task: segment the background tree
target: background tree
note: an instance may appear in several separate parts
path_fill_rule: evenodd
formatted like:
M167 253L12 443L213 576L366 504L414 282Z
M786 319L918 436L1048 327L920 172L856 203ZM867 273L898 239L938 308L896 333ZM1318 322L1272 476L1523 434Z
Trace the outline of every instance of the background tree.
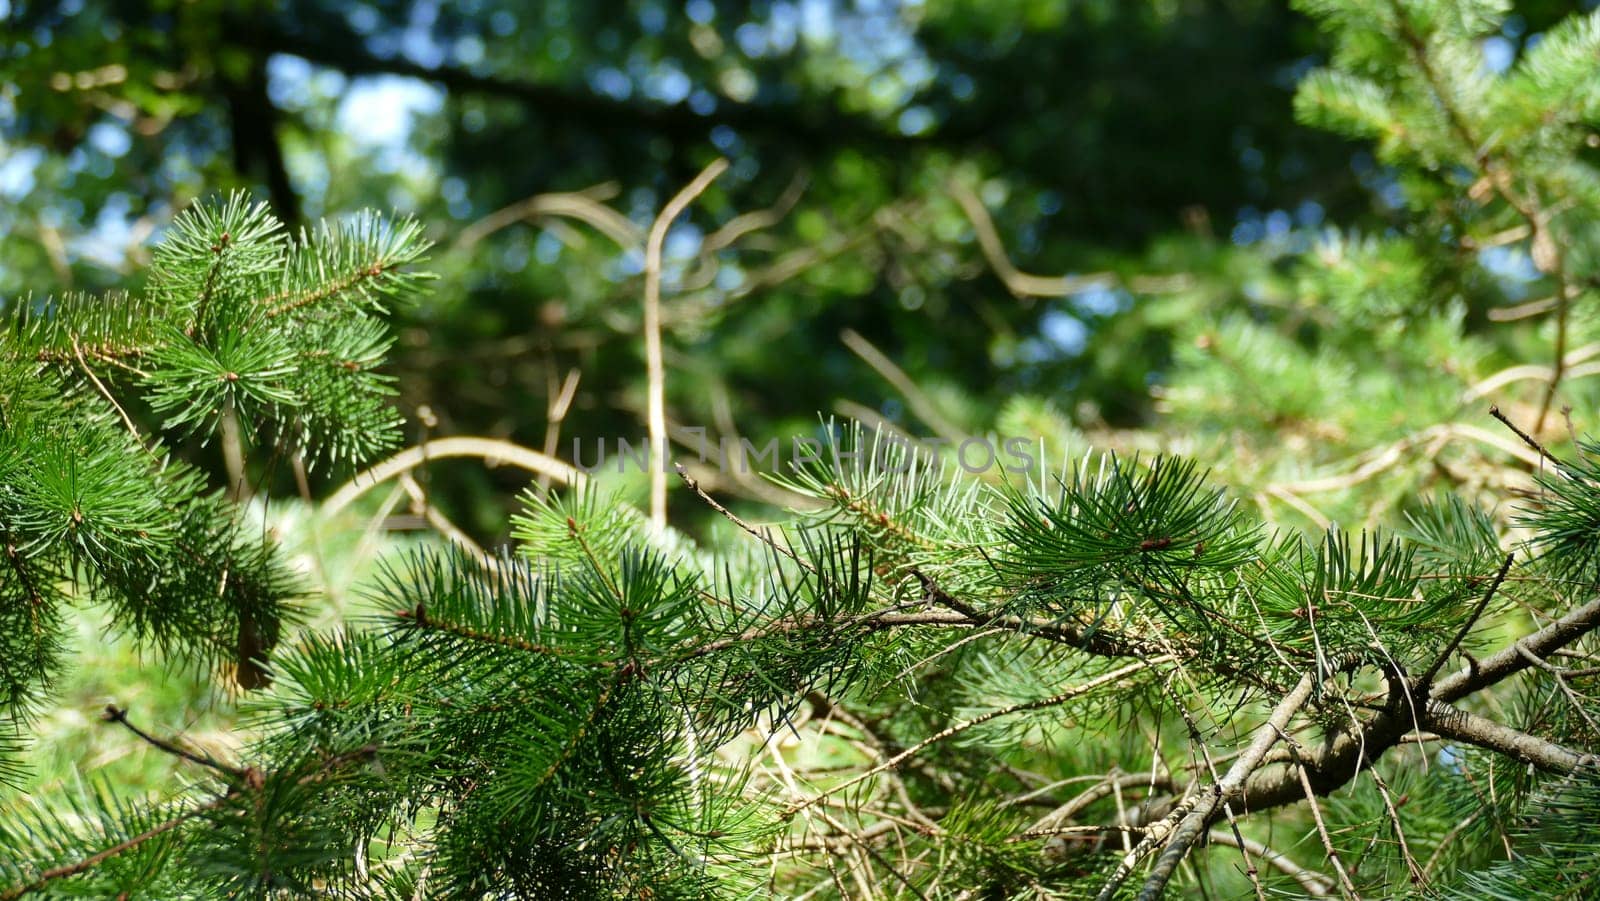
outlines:
M447 432L497 434L542 447L567 373L583 373L563 424L571 433L612 434L636 425L643 407L635 334L642 222L717 152L736 165L703 199L712 221L679 230L668 255L685 311L669 320L672 341L691 360L670 388L677 421L708 426L731 406L746 433L809 427L817 410L845 397L909 422L887 385L863 391L864 366L838 338L845 327L895 356L928 360L919 382L957 395L938 400L943 415L974 429L1018 389L1047 385L1064 411L1089 403L1090 421L1132 425L1149 416L1148 377L1171 358L1166 330L1146 328L1127 287L1169 290L1185 280L1139 279L1221 266L1214 228L1227 232L1242 210L1303 212L1306 226L1325 215L1362 216L1367 206L1343 145L1291 124L1292 74L1320 45L1315 29L1277 4L951 4L932 7L701 3L678 9L660 4L411 5L231 4L31 6L15 8L19 102L10 139L48 159L15 209L13 293L31 284L20 265L56 242L70 268L75 228L100 216L153 226L203 190L240 179L266 192L280 217L392 204L438 224L445 289L401 327L403 406L430 405ZM1082 274L1012 298L977 249L962 200L986 204L1004 230L995 238L1024 270ZM635 225L597 235L525 226L569 222L522 200L597 186ZM430 104L411 126L361 120L397 112L355 104L369 85L411 84ZM452 505L462 473L435 492L472 527L510 486ZM374 148L339 128L398 130L397 144ZM764 354L705 353L708 340L720 347L767 347ZM81 265L73 277L121 284ZM1088 332L1105 335L1093 355L1082 351Z

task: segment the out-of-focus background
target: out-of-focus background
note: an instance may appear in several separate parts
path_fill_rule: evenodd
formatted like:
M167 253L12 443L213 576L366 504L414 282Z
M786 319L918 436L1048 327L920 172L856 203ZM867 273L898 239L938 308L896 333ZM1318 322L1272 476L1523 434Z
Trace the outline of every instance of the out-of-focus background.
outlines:
M569 458L571 436L641 436L644 404L640 298L644 232L663 203L717 155L734 164L670 232L665 246L670 416L673 424L765 439L815 431L819 415L870 413L927 431L902 394L840 338L849 329L901 366L952 429L983 430L1016 392L1038 393L1085 429L1145 425L1172 360L1175 329L1199 305L1230 302L1245 285L1233 268L1266 268L1331 224L1381 232L1402 200L1369 151L1295 123L1291 99L1298 78L1326 56L1324 35L1283 3L1253 0L798 2L107 2L9 3L5 87L0 90L0 296L135 287L141 257L171 216L198 196L247 187L294 225L367 207L417 214L438 244L430 265L442 275L431 300L400 312L394 369L413 434L487 434L542 448L566 379L578 379L557 438ZM465 464L438 491L468 528L493 533L520 474L498 481ZM1522 35L1569 11L1566 3L1525 3L1487 58L1508 65Z
M434 241L432 296L396 312L392 363L408 444L446 435L490 436L571 459L572 444L645 436L646 379L641 323L646 233L665 202L718 157L732 164L666 233L663 290L667 422L688 458L700 437L787 441L839 416L920 436L1043 435L1069 449L1172 450L1196 456L1283 527L1383 524L1432 479L1466 495L1503 488L1482 458L1518 445L1453 428L1477 379L1548 353L1548 334L1494 326L1495 313L1538 298L1548 287L1527 243L1454 241L1487 222L1449 203L1462 173L1395 166L1372 147L1296 123L1295 86L1329 58L1334 39L1288 4L1263 0L816 0L641 2L153 2L0 0L0 303L70 291L137 290L151 242L195 198L244 188L294 227L368 207L416 215ZM285 461L259 446L247 462L268 526L279 530L327 596L315 619L337 619L383 545L406 540L408 499L382 492L336 524L312 516ZM86 710L114 685L122 702L168 711L166 725L202 742L217 699L191 680L156 670L102 638L91 610L80 629L85 650L100 657L60 690ZM481 543L503 542L526 472L441 460L417 474L430 502ZM1523 2L1474 49L1487 76L1507 71L1553 22L1593 3ZM783 492L757 476L703 468L706 486L745 510L784 502ZM86 750L45 730L40 781L63 780ZM105 755L141 753L76 721L56 733L105 744ZM671 520L694 529L704 506L675 490ZM351 473L312 470L305 489L322 498ZM185 451L220 475L225 463L214 445ZM641 502L646 480L636 472L611 479ZM1403 451L1430 448L1413 467Z

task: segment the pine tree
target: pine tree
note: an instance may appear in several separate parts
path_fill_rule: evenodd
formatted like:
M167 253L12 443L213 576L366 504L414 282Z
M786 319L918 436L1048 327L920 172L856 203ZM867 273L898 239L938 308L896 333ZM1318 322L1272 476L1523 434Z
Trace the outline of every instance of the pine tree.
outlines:
M1600 443L1580 439L1559 456L1546 444L1558 389L1577 380L1568 346L1594 326L1580 314L1600 266L1599 183L1584 157L1600 107L1600 18L1576 18L1550 33L1507 74L1485 73L1475 43L1501 24L1503 5L1412 0L1322 0L1304 5L1340 35L1337 59L1305 80L1298 103L1305 118L1374 141L1412 208L1394 235L1332 237L1298 268L1309 314L1287 326L1263 314L1209 321L1164 396L1177 423L1259 405L1251 450L1281 465L1298 451L1281 429L1339 415L1337 444L1381 446L1396 424L1337 397L1332 372L1445 422L1462 403L1460 387L1417 375L1441 356L1471 361L1499 340L1524 359L1554 351L1552 371L1533 400L1503 413L1528 483L1452 477L1447 493L1423 503L1414 478L1380 490L1344 479L1340 510L1399 506L1395 530L1282 529L1241 498L1238 460L1213 477L1183 456L1084 452L1010 480L972 478L950 454L917 452L893 434L850 426L783 484L812 503L777 526L752 524L683 479L728 525L703 542L659 528L598 487L524 496L513 548L493 557L433 548L394 557L369 592L375 618L273 647L296 591L269 549L241 538L234 509L136 427L119 398L141 398L169 436L214 434L227 417L327 461L363 459L391 442L379 300L416 289L417 230L368 219L290 244L260 211L239 201L180 219L140 300L74 298L17 311L4 349L0 513L11 571L0 585L10 710L20 720L55 665L48 625L63 605L88 597L111 605L124 627L170 654L270 668L274 685L243 700L258 736L236 761L205 756L112 706L106 719L192 767L188 790L153 806L102 790L1 823L0 897L663 897L1149 898L1195 890L1229 896L1593 897L1600 889L1597 648L1600 603ZM1520 248L1552 291L1545 330L1490 333L1471 311L1473 268L1447 261L1492 245ZM1046 404L1022 398L997 419L998 433L1077 439ZM1467 392L1480 420L1488 394Z
M0 351L0 539L6 560L0 587L0 705L9 742L59 668L60 630L69 605L88 602L109 607L116 626L147 647L200 668L230 667L239 685L252 688L263 682L265 658L296 611L303 591L269 542L249 533L227 496L243 486L217 487L172 452L177 441L215 438L224 421L241 424L245 435L260 434L275 447L328 463L362 460L396 442L398 420L388 400L390 377L376 370L389 344L380 304L413 293L421 277L406 270L424 251L417 226L368 215L291 240L263 206L236 195L225 203L197 206L176 219L155 254L147 286L139 296L70 296L18 304L7 313ZM134 412L160 423L155 433L139 428Z

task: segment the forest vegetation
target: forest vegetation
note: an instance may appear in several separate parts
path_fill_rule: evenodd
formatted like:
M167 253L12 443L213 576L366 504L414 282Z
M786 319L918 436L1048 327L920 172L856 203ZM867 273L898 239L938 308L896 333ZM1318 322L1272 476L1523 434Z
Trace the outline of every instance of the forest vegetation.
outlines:
M1600 888L1600 317L1600 16L1592 5L1500 0L961 0L170 2L0 2L0 901L22 898L1594 898Z

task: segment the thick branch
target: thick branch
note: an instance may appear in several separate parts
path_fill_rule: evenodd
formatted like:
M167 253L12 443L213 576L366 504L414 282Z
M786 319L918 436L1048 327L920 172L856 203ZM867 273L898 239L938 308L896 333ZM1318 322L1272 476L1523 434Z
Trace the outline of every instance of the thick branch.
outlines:
M1600 762L1596 755L1583 753L1446 704L1431 700L1419 712L1419 720L1426 727L1445 737L1486 749L1530 764L1544 770L1565 775Z
M1600 598L1596 598L1570 611L1544 627L1471 667L1440 680L1430 694L1430 698L1449 703L1507 678L1533 665L1518 649L1518 645L1540 659L1547 658L1556 650L1569 644L1600 626Z
M1600 597L1573 609L1545 627L1517 641L1469 669L1447 676L1435 685L1428 701L1450 703L1496 684L1534 665L1518 650L1519 646L1541 660L1600 626ZM1409 712L1414 706L1420 710L1425 705L1417 698L1407 705L1403 698L1388 711L1376 715L1362 725L1334 733L1308 763L1308 775L1317 794L1327 795L1353 780L1365 766L1397 744L1415 725ZM1257 811L1293 804L1304 798L1294 767L1277 766L1257 772L1247 784L1243 799L1248 810Z

